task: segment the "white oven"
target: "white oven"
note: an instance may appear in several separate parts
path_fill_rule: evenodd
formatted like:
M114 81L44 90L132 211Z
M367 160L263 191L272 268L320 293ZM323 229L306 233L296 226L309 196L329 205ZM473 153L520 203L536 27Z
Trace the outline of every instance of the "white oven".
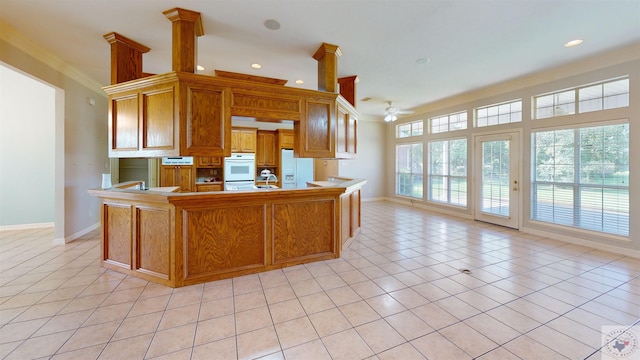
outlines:
M224 160L224 183L225 190L241 190L252 189L255 184L255 173L256 169L255 164L255 154L251 153L233 153L231 157L226 157Z

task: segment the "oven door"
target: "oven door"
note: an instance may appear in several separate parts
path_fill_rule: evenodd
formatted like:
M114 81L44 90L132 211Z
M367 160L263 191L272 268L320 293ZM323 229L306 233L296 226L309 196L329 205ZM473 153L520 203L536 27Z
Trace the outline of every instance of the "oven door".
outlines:
M251 157L232 157L230 158L225 158L224 165L224 177L225 181L255 181L255 158Z
M224 184L224 190L227 191L234 191L251 190L255 189L255 182L253 181L225 181Z

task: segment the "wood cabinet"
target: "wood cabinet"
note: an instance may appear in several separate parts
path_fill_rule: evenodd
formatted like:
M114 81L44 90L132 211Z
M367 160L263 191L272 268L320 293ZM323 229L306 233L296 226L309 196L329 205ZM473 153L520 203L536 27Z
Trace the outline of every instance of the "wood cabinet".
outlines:
M294 131L292 130L284 129L280 129L278 130L277 131L278 141L278 145L277 146L278 150L283 149L294 149Z
M137 81L112 85L104 88L109 96L109 157L129 158L134 157L194 156L200 155L224 157L230 155L231 129L231 89L227 86L220 86L194 74L172 72L165 74L144 78Z
M357 153L357 114L349 103L342 97L338 97L336 115L337 113L336 126L336 143L335 158L348 159L355 158Z
M160 175L161 178L160 185L162 187L180 186L180 192L190 192L194 190L194 166L161 166Z
M276 135L274 131L258 131L257 134L256 164L258 166L276 166Z
M196 160L196 166L199 168L217 168L222 167L223 161L224 160L220 157L205 157L199 156L195 158Z
M206 184L196 184L196 191L199 192L220 191L224 190L223 189L223 184L221 183L210 183Z
M255 153L257 145L257 128L233 128L231 132L231 153Z

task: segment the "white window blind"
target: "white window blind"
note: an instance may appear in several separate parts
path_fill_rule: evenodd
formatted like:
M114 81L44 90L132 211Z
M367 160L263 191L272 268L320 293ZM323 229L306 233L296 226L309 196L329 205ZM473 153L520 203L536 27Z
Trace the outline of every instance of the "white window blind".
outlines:
M454 139L456 140L435 141L429 142L428 148L429 153L428 182L428 200L445 203L458 206L467 206L467 139Z
M399 195L412 197L421 199L423 196L423 143L415 143L413 144L404 144L396 146L396 194Z
M531 219L625 236L629 236L629 123L549 131L532 132L532 188Z

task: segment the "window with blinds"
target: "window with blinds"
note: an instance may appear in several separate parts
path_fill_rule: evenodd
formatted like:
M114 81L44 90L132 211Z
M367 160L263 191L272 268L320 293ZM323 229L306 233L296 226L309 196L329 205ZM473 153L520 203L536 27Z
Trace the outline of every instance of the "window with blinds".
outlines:
M431 133L440 133L452 131L459 130L467 129L467 111L462 112L454 113L438 117L430 118L429 120Z
M475 109L476 127L482 127L505 124L517 122L522 122L522 100L517 100L515 101L482 107Z
M396 194L406 196L423 199L423 143L414 143L408 144L396 145Z
M402 124L396 125L396 138L403 138L423 135L423 120L414 121L409 123Z
M546 131L532 132L532 164L531 219L535 220L625 236L629 236L629 123Z
M467 206L467 138L459 139L429 142L428 147L428 152L429 160L427 186L428 200L459 206Z

